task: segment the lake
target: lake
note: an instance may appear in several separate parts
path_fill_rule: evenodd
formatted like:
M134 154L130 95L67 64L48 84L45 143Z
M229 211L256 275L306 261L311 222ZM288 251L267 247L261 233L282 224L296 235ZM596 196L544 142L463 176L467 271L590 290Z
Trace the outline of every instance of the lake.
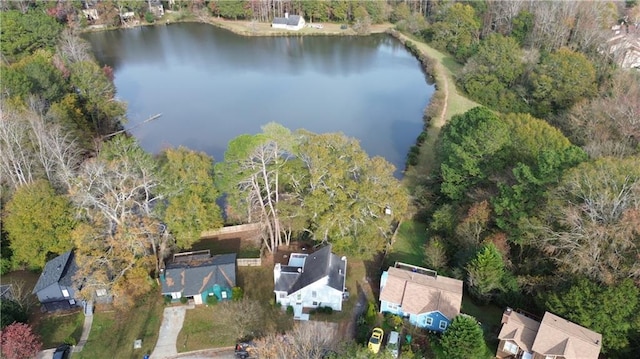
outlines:
M341 132L360 141L362 147L370 156L381 155L398 168L397 177L404 168L406 154L423 128L422 114L434 91L433 85L428 83L419 63L397 40L385 34L367 36L243 37L207 24L193 23L180 23L167 25L89 33L83 36L90 42L98 62L113 67L118 99L127 103L129 123L125 125L147 151L158 153L162 148L181 145L210 154L220 162L228 142L239 134L261 132L261 126L269 122L277 122L293 130L303 128L313 132ZM143 120L160 113L160 118L137 127Z

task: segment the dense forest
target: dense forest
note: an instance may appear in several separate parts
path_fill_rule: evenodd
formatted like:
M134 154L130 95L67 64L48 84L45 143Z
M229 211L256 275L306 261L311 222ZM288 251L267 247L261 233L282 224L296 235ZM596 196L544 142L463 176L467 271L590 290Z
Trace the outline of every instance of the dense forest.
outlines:
M432 173L418 173L414 183L396 181L393 167L382 158L369 158L356 141L339 134L316 134L304 131L293 132L277 124L267 124L259 134L241 136L231 141L222 160L183 148L170 148L155 156L144 152L132 137L120 132L126 128L126 105L115 100L112 68L99 66L78 34L88 24L81 1L2 1L1 21L0 174L2 217L2 272L20 268L40 269L51 256L76 248L85 296L98 288L110 288L119 306L130 306L153 286L150 280L170 252L190 248L202 230L216 228L228 223L257 222L264 224L264 249L274 252L278 245L302 238L333 243L337 252L367 260L388 245L395 224L410 217L427 225L424 265L465 281L469 293L479 302L519 308L539 314L547 310L603 334L603 353L610 358L635 357L640 348L640 109L640 73L619 67L620 54L607 50L612 25L621 24L622 33L640 35L640 5L635 1L386 1L247 1L163 1L164 8L191 14L266 22L287 12L302 14L312 22L368 23L393 22L397 29L450 55L460 68L455 86L482 106L453 117L440 132ZM132 11L145 18L147 1L90 1L101 15L100 21L110 26L120 25L122 10ZM420 168L420 137L406 173ZM216 202L222 192L228 195L224 211ZM425 132L433 112L427 110Z

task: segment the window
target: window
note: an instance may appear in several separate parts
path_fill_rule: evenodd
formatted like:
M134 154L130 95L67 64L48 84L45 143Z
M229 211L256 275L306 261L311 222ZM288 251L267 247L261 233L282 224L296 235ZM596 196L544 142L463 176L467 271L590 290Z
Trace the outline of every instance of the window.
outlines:
M429 317L426 317L425 320L425 325L427 326L431 326L433 323L433 318Z
M549 355L545 356L545 359L555 359L556 357L552 355Z
M70 299L69 301L70 305L75 305L76 303L77 302L73 299Z
M69 293L67 289L62 289L62 294L64 298L69 297Z
M221 298L223 299L227 299L227 293L226 291L222 291L221 294Z
M394 311L398 309L398 305L396 304L389 303L387 306L388 309L390 310L394 310Z
M98 297L102 297L107 295L107 293L106 289L98 289L96 290L96 294Z
M312 303L313 306L317 306L318 304L318 302L314 301Z
M447 321L443 320L442 319L439 323L439 328L443 330L447 328Z
M279 293L279 298L285 298L285 293Z
M182 297L181 292L172 292L171 295L172 299L180 299Z
M312 294L312 298L316 298L317 296L317 292L316 291L312 291L311 296Z
M516 344L512 342L506 341L503 348L503 351L514 354L517 354L519 349L519 348Z

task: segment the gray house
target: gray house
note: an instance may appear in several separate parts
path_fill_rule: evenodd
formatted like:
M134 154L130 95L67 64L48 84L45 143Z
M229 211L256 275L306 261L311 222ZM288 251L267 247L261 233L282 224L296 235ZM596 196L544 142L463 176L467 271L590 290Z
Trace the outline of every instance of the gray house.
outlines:
M47 262L32 292L37 295L38 299L42 305L47 311L51 311L69 309L82 304L77 300L73 286L73 278L78 268L75 261L73 251L69 251Z
M163 295L170 296L174 301L183 297L193 298L195 304L202 304L206 302L208 296L215 296L219 300L229 300L232 296L232 288L236 286L236 253L211 256L209 250L174 254L172 259L160 273Z

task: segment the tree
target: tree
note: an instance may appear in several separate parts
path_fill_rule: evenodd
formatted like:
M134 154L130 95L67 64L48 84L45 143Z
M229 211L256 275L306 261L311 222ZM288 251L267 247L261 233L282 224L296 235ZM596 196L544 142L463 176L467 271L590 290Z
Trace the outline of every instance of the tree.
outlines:
M263 133L256 135L241 135L230 142L225 153L224 161L216 166L216 172L219 176L218 182L222 192L226 194L231 215L251 223L262 223L265 230L264 241L265 247L270 251L276 251L278 246L282 243L282 231L279 212L279 204L285 187L283 183L286 179L282 172L292 154L293 138L289 130L278 124L270 123L263 127Z
M180 147L176 149L171 148L164 151L161 156L160 176L164 193L166 193L168 203L167 207L161 209L163 220L174 237L178 248L190 248L193 243L199 239L202 231L220 228L223 223L220 209L216 201L219 196L213 182L213 159L204 153L192 151L184 147Z
M620 353L627 353L631 350L628 346L630 337L634 336L640 325L640 318L638 311L640 296L640 291L631 279L625 279L613 286L604 286L586 278L581 278L560 293L549 292L545 301L546 310L599 333L603 335L603 352L607 354Z
M307 231L318 241L327 241L332 242L336 251L359 258L370 258L385 247L391 238L392 224L402 219L408 208L408 194L393 175L395 168L381 157L369 158L356 140L337 133L317 134L303 132L298 148L299 158L302 162L306 171L299 177L292 179L292 183L301 183L295 190L308 219Z
M42 341L37 335L33 333L32 329L28 324L16 322L6 327L0 331L0 348L4 358L9 359L26 359L35 357L42 347Z
M441 192L451 199L456 200L462 199L470 187L486 178L491 156L500 150L508 140L506 125L499 117L488 109L483 107L476 107L461 115L455 115L443 129L438 150L440 159L440 166L442 179Z
M447 262L446 249L441 238L436 236L432 238L425 244L424 255L424 264L429 268L436 270L442 270L446 268Z
M74 212L70 202L66 197L58 195L47 181L39 180L30 184L18 188L12 198L7 204L4 214L4 228L8 233L10 244L13 254L12 259L15 265L26 265L31 268L43 268L47 260L47 256L51 254L60 254L71 249L73 245L70 235L75 225Z
M77 181L71 190L72 199L82 211L82 221L73 232L76 248L76 258L79 269L75 279L77 283L82 286L82 296L91 297L95 288L112 290L116 304L129 305L135 298L151 288L147 275L153 271L157 273L160 263L171 249L171 240L163 231L163 227L153 212L153 207L165 197L158 191L159 184L155 160L139 146L135 139L124 135L117 135L104 144L97 157L86 161L81 169ZM139 268L146 270L146 277L142 276ZM137 289L127 288L129 284Z
M503 280L505 273L504 262L500 253L493 243L487 243L477 252L476 256L466 267L468 276L467 280L470 291L475 297L485 302L489 301L496 290L501 289Z
M1 324L0 329L3 329L13 323L18 322L23 323L27 323L29 318L28 313L23 309L19 303L13 300L9 299L4 299L0 301L0 318Z
M273 324L265 322L265 314L263 306L258 301L245 298L239 301L225 301L217 304L218 314L215 319L221 325L226 328L231 338L244 338L248 336L252 336L256 333L260 333L267 332L264 325Z
M39 49L53 49L62 27L54 18L41 11L29 11L24 13L14 10L0 12L0 23L2 23L0 48L3 56L10 62L16 61L23 57L32 53Z
M585 55L573 51L567 48L562 48L543 57L530 76L529 81L536 115L540 117L567 109L582 98L588 98L596 94L596 75L594 66Z
M486 358L488 350L484 341L483 331L478 322L475 318L467 315L462 314L455 317L440 339L439 343L442 349L443 358L452 359L475 359Z
M562 270L583 275L600 282L610 284L624 278L640 278L640 265L637 260L640 228L640 160L637 156L625 159L604 158L589 162L585 162L570 170L564 175L557 186L550 191L546 205L540 211L541 225L532 227L537 233L536 245L546 251Z
M477 52L469 58L460 77L459 81L472 98L476 99L485 105L501 111L517 111L526 109L526 105L513 89L524 72L523 53L515 39L497 34L492 34L480 42Z
M425 33L427 40L433 42L435 46L445 49L454 55L457 61L463 62L474 52L473 48L478 41L479 32L481 25L472 6L456 2L456 3L446 7L438 21L431 26Z

